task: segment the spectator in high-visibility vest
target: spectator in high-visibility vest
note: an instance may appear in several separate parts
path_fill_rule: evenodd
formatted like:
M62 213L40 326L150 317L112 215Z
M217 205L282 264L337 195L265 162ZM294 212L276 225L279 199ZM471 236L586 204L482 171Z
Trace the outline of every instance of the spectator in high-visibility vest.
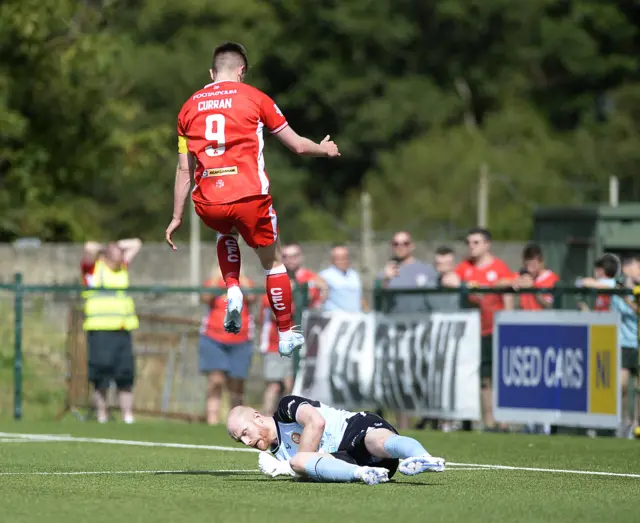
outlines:
M98 423L105 423L108 419L106 394L111 382L115 382L118 392L122 418L125 423L133 423L133 390L135 375L135 366L132 343L132 331L138 328L139 324L133 300L124 289L129 288L129 277L128 266L143 245L139 239L130 239L108 244L106 248L95 242L87 242L82 262L83 279L86 286L97 290L89 290L82 292L85 299L85 318L83 327L87 334L88 358L88 377L94 388L94 398Z

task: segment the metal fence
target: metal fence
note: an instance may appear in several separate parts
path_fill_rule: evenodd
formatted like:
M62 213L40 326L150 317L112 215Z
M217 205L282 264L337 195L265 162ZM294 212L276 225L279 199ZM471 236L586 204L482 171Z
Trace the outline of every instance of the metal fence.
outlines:
M86 336L82 327L84 317L82 291L87 289L79 285L62 286L24 285L21 274L16 274L13 284L0 284L0 364L0 371L12 368L13 377L11 390L7 385L8 380L0 380L0 412L12 408L15 420L22 418L24 397L35 402L63 394L58 418L71 411L79 416L91 406L88 379ZM204 287L172 287L158 286L133 286L125 290L134 297L141 326L133 334L137 378L134 408L137 413L199 421L204 410L206 383L198 368L198 340L204 309L197 299L201 294L223 295L224 289ZM247 393L255 399L261 392L262 376L259 358L254 358ZM300 324L307 301L307 287L294 287L295 323ZM264 288L243 289L246 295L264 295ZM299 362L297 353L291 363L296 370ZM10 406L7 401L10 396L13 400Z
M22 418L24 394L47 396L64 394L60 414L90 407L87 373L87 353L85 337L82 327L83 313L82 286L24 285L21 274L16 274L13 283L0 285L0 372L13 373L12 387L8 385L9 380L0 380L0 410L12 408L15 419ZM136 412L188 419L199 419L204 406L205 383L198 370L198 327L202 319L203 309L193 298L203 294L221 294L224 290L201 287L174 287L158 285L130 287L126 289L135 299L140 325L134 336L138 375L135 398ZM423 289L394 289L374 288L373 293L374 311L389 311L394 295L423 295L437 311L440 302L432 298L449 295L459 308L468 308L470 294L551 294L554 298L553 307L557 309L575 309L578 299L592 303L598 295L634 295L630 289L589 289L558 285L550 289L524 289L517 291L493 288ZM262 383L259 360L254 358L247 391L254 401L261 392ZM306 308L308 288L299 286L294 289L296 324L302 324L302 312ZM263 294L265 289L245 289L246 293ZM295 373L299 362L297 353L293 363ZM635 294L636 303L640 306L640 294ZM12 405L5 403L12 397Z

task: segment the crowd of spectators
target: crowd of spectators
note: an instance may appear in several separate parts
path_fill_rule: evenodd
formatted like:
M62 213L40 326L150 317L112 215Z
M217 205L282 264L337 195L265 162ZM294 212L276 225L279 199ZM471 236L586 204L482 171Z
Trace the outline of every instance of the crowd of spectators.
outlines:
M526 293L526 288L552 289L561 279L545 265L545 258L541 245L529 244L523 249L519 267L510 267L493 253L491 232L483 228L473 228L466 234L466 253L459 260L452 246L442 245L436 249L432 260L416 259L414 239L407 231L395 231L390 240L390 256L377 276L375 286L396 291L387 294L383 311L400 314L458 310L471 307L479 309L481 328L480 400L483 426L486 431L504 431L507 427L496 424L492 410L493 329L495 313L502 310L540 311L554 307L554 293ZM222 327L226 301L223 295L203 294L200 299L207 307L202 323L199 348L200 371L207 377L206 421L210 424L221 423L222 391L228 390L231 407L244 402L244 386L256 348L261 352L265 386L262 412L271 413L281 396L290 393L293 387L293 368L290 359L279 357L277 329L266 299L246 292L242 333L230 336ZM596 290L591 304L581 299L576 302L579 310L616 311L621 314L622 364L621 382L624 403L638 376L638 311L633 298L598 294L597 289L632 288L640 286L640 256L632 255L620 259L613 255L606 255L596 261L592 275L576 280L577 286ZM293 243L283 246L283 261L293 287L307 285L307 300L309 309L355 313L371 311L374 306L368 302L360 275L352 266L349 248L341 243L331 248L329 266L317 274L304 266L304 257L300 244ZM115 379L122 396L123 412L128 423L133 421L131 392L133 384L132 363L127 351L122 352L123 365L116 359L111 363L112 369L95 369L96 354L109 353L109 347L96 347L96 334L87 329L89 338L90 377L96 388L95 395L99 421L105 421L104 386L109 379ZM125 270L142 245L138 241L125 240L106 246L87 242L83 264L84 284L91 286L97 259L101 272L116 256L115 270ZM459 293L401 293L408 289L457 288L467 286L466 303L462 303ZM422 427L428 422L447 431L460 427L446 420L419 420L417 426ZM224 282L216 269L203 285L223 290ZM399 429L410 427L409 415L397 411L396 418ZM630 431L638 414L630 417L626 408L622 436ZM497 294L472 292L475 287L494 287L503 291ZM251 280L241 275L241 285L247 289L255 286ZM549 427L530 427L535 431L549 433ZM461 428L469 429L472 422L462 422ZM124 378L119 375L120 371L130 373ZM254 322L254 308L258 322Z

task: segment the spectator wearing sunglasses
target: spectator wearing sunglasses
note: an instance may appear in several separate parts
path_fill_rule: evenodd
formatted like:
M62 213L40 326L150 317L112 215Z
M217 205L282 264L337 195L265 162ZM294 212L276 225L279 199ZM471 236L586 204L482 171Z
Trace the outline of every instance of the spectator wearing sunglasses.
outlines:
M392 257L385 266L381 275L381 285L386 288L397 289L433 288L438 286L439 276L434 266L417 260L414 256L415 245L410 234L405 231L399 231L393 234L391 242ZM389 297L384 311L403 314L431 311L430 296L426 294L405 294L399 293ZM398 429L409 429L409 417L406 413L396 412Z
M384 288L395 289L433 288L438 286L439 276L434 266L417 260L414 256L415 245L410 234L405 231L399 231L393 234L391 242L392 256L383 269L381 283ZM428 294L397 294L389 298L387 312L400 313L406 313L423 312L431 310Z
M467 258L457 265L456 272L462 281L466 283L467 287L504 287L503 282L513 280L517 277L509 268L507 264L492 254L492 235L487 229L477 227L467 232L466 241L468 252ZM493 415L492 394L493 321L495 312L505 309L513 309L515 296L506 294L470 294L469 299L471 305L479 308L480 312L481 332L481 405L485 429L493 431L497 430Z

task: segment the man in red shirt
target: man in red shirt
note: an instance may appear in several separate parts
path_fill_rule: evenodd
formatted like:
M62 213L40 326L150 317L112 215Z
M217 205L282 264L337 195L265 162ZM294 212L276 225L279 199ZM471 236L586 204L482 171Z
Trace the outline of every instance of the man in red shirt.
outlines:
M243 83L248 66L246 51L241 44L226 42L214 50L210 75L213 82L193 94L184 104L178 116L178 140L179 166L175 181L173 218L166 231L166 240L175 251L172 236L181 224L186 200L190 191L190 180L193 172L196 186L191 194L197 213L205 224L219 233L217 245L218 259L227 290L227 308L223 326L228 333L237 333L241 330L243 300L238 281L241 261L237 238L238 232L248 245L256 250L266 274L266 287L271 308L275 315L279 334L279 353L287 357L305 344L302 334L293 331L291 312L291 286L280 256L277 219L269 192L269 180L265 171L263 131L265 127L292 151L299 155L322 157L340 157L337 146L327 136L318 144L295 133L273 100L257 89Z
M502 282L513 280L515 276L504 262L496 257L491 252L492 237L490 232L483 228L474 228L469 231L466 238L468 249L468 257L457 266L456 272L460 279L469 287L503 287ZM480 309L481 333L481 404L484 423L487 429L491 430L495 429L495 421L493 417L492 392L493 321L494 313L504 309L513 309L513 296L498 294L470 294L469 301Z
M560 279L554 272L545 268L545 264L542 251L539 245L535 244L529 244L524 248L522 256L524 269L513 284L514 289L537 288L553 288ZM520 294L519 299L520 308L523 310L542 310L551 308L553 305L553 296L550 294Z
M200 301L209 307L201 324L199 347L199 360L200 372L207 376L206 415L208 425L219 424L223 386L228 389L232 408L244 402L244 384L248 376L253 350L252 338L253 334L252 320L248 305L242 308L242 327L238 333L228 333L223 327L223 321L226 311L226 301L224 297L211 294L203 294ZM218 288L225 287L221 275L214 274L204 283L204 287ZM240 275L239 282L243 287L248 288L255 286L251 280ZM245 306L255 302L255 295L244 296Z

